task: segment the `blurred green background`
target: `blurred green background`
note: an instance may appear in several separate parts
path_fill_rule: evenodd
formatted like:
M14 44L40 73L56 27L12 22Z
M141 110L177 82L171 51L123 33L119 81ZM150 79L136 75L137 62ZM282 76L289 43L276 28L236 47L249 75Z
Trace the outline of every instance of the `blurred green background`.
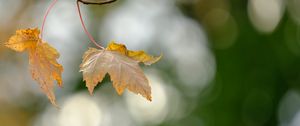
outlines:
M153 55L165 54L162 60L151 66L142 66L151 84L153 101L149 102L142 97L127 91L119 97L112 86L108 76L95 90L95 94L90 96L79 72L79 66L83 52L90 47L95 47L90 42L81 27L75 0L58 0L58 2L50 13L45 26L44 39L57 49L61 55L59 62L63 65L65 70L63 74L64 88L55 88L55 92L60 110L52 106L37 84L31 79L28 67L28 55L24 53L18 53L1 46L0 51L0 126L187 126L300 126L300 120L300 9L300 0L140 0L120 0L112 4L100 6L81 4L84 19L90 32L100 44L106 46L108 42L113 40L126 45L130 50L144 50ZM16 30L31 27L41 27L43 16L51 1L47 0L0 0L0 42L5 43Z

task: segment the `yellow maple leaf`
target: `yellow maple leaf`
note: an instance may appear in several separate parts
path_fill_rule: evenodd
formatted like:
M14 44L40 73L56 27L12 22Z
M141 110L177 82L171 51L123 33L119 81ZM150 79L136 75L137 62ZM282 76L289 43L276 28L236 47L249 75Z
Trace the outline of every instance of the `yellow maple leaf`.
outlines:
M119 44L114 42L110 42L107 48L105 49L108 50L113 51L117 51L124 55L125 55L135 60L143 63L147 65L150 65L156 62L161 59L162 55L161 55L158 57L151 56L147 54L143 51L135 51L127 50L126 46L122 44Z
M143 64L149 65L158 61L162 56L154 57L147 54L143 51L133 51L127 50L126 46L124 45L111 42L105 50L99 50L91 47L88 51L86 51L83 57L83 61L80 67L80 71L83 72L83 78L86 82L86 86L87 86L90 93L92 94L95 87L98 83L102 81L106 74L108 73L113 83L113 86L116 90L119 95L123 93L126 88L135 93L140 94L144 97L150 101L152 100L151 95L151 88L147 79L139 65L140 62L145 63Z
M47 43L42 41L40 37L39 38L40 32L37 28L34 29L29 29L17 30L15 35L10 38L8 42L5 43L5 46L13 50L20 52L22 52L26 50L29 52L29 65L32 76L32 78L38 82L40 86L43 91L47 96L53 105L57 106L55 96L53 92L53 88L54 86L53 82L55 79L61 88L62 84L61 74L63 70L63 67L59 64L57 63L56 59L59 58L59 54L56 50Z

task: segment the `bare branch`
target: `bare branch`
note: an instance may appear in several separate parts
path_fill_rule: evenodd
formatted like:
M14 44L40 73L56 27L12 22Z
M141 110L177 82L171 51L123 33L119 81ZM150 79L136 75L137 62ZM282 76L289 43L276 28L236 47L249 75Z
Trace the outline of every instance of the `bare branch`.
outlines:
M88 4L99 5L108 4L118 1L116 0L109 0L98 2L90 2L82 0L76 0L84 4Z

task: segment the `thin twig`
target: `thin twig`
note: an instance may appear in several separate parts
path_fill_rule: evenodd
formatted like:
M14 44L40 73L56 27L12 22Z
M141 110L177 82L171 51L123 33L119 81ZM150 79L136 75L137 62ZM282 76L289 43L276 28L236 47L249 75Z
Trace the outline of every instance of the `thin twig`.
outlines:
M49 13L55 4L56 4L57 0L53 0L53 1L47 10L44 16L44 18L42 23L41 36L41 40L43 37L43 33L46 20Z
M116 0L111 0L99 2L89 2L81 0L77 0L80 2L84 4L90 4L99 5L108 4L118 1Z

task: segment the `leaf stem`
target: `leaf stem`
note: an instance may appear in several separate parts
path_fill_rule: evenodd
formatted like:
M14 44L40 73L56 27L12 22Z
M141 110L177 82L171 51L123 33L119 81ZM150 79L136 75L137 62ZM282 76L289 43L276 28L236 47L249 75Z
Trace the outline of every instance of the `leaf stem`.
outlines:
M48 8L44 16L42 24L41 35L41 40L43 37L43 33L46 20L49 13L54 6L57 2L57 0L53 0L53 1L49 7Z
M82 2L79 0L77 0L77 9L79 16L81 24L84 30L84 31L88 37L92 42L94 44L98 47L102 49L104 49L104 47L97 43L93 37L88 31L83 20L80 8L79 2Z

